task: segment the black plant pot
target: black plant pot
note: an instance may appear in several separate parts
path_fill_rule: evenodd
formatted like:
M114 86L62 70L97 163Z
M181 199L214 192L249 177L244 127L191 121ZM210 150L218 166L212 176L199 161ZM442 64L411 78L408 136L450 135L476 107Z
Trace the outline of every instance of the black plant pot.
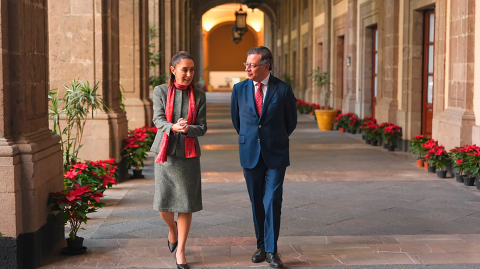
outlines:
M387 147L388 151L394 151L396 146L395 145L387 144Z
M467 186L474 186L475 184L475 177L463 176L464 181L464 185Z
M460 173L455 173L455 178L458 183L464 183L463 175L459 174Z
M142 173L143 170L133 170L133 176L130 178L135 179L140 179L144 178L144 175Z
M373 146L377 146L378 142L378 140L371 140L371 145Z
M73 240L69 238L66 239L67 243L67 247L63 248L61 252L62 254L67 255L80 255L86 253L86 250L87 248L83 246L83 244L84 238L76 236L75 240Z
M435 173L436 172L436 168L437 167L433 166L428 165L428 172L431 173Z
M443 171L442 170L435 172L437 173L437 177L442 178L446 178L447 171Z
M365 140L366 138L364 134L362 134L362 139Z
M365 141L366 144L370 144L371 142L371 140L367 138Z
M480 185L478 177L475 181L475 183L477 190L480 190Z

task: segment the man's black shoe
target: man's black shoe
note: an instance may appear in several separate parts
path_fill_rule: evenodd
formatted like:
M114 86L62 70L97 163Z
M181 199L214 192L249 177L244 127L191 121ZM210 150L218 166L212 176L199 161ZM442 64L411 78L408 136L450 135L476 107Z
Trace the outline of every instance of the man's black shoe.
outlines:
M258 248L256 252L253 254L252 258L252 262L255 263L259 263L265 261L266 257L266 253L264 248L263 246L259 248Z
M270 263L270 267L275 268L283 268L283 263L280 258L278 254L276 253L266 253L266 261Z

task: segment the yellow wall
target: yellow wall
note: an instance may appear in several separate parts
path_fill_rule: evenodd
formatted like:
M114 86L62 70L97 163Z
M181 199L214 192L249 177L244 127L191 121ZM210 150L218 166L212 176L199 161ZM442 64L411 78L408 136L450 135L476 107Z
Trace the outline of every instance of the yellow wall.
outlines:
M256 38L253 29L249 28L249 31L243 35L242 40L236 45L231 39L233 22L222 24L213 28L209 31L207 39L208 45L208 71L245 71L242 62L246 60L246 54L250 48L257 46Z

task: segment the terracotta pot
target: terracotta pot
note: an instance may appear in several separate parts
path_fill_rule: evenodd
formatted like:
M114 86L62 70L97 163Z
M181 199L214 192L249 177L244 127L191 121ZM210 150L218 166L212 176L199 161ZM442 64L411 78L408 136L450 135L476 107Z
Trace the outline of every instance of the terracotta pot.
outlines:
M338 113L334 110L324 110L316 109L315 112L317 123L319 130L324 131L329 131L333 129L333 121Z
M339 127L338 130L339 132L344 133L345 133L345 128L341 127Z
M420 168L424 167L424 163L422 159L417 159L416 162L417 167L421 167Z
M427 170L428 170L428 163L426 162L424 162L424 169Z

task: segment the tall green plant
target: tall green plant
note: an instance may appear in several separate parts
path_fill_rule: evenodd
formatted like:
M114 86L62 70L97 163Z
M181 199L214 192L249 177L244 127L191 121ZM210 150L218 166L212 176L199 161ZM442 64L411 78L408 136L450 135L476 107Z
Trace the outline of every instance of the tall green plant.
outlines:
M312 70L312 73L309 74L309 77L311 77L314 83L314 85L322 89L321 93L322 97L322 99L321 97L322 105L326 108L328 108L330 104L331 93L332 91L330 87L335 85L329 81L329 75L328 71L322 71L319 65L316 69Z
M88 81L84 82L77 80L73 80L69 86L63 85L65 92L61 98L59 92L55 89L49 91L49 117L53 122L53 132L61 136L61 146L63 154L64 171L68 170L72 163L77 162L79 150L81 149L85 125L90 115L93 119L96 111L101 111L106 112L108 109L101 95L97 94L99 82L92 87ZM61 126L65 124L63 128Z
M149 29L149 63L150 67L155 67L160 65L161 55L161 51L155 52L155 43L151 42L157 37L158 37L157 31L154 27L150 26ZM162 74L158 75L155 75L149 76L149 84L154 87L158 85L160 85L166 82L168 78L166 74Z

